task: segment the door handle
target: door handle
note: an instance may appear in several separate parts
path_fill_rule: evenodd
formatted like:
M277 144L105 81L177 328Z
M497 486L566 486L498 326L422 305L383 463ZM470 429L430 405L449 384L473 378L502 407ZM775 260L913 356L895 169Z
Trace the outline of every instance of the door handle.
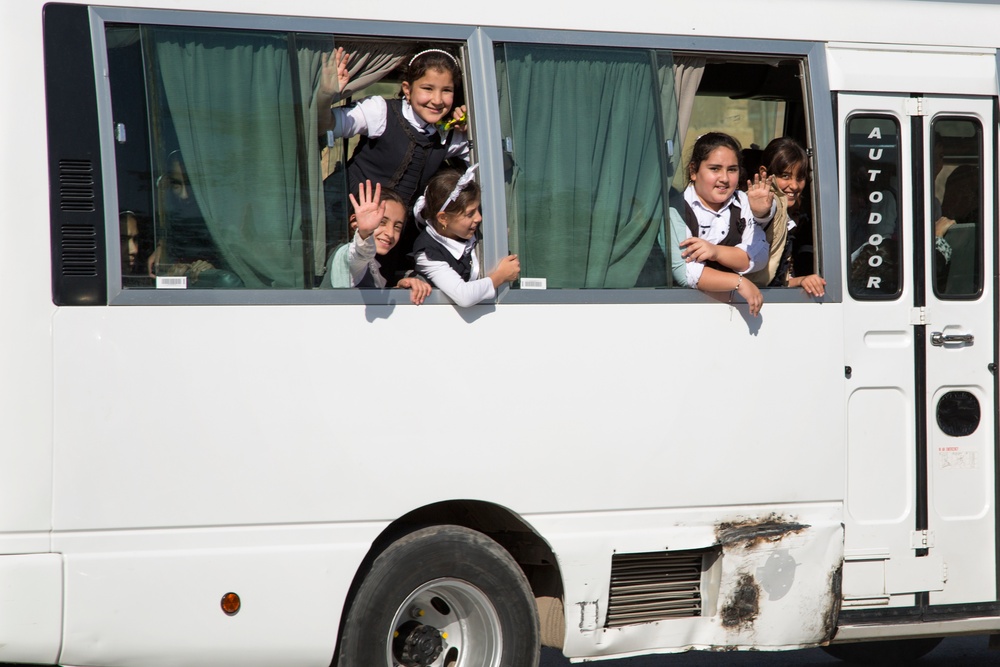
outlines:
M974 334L956 334L946 335L939 332L932 332L930 338L932 346L944 346L950 344L974 345Z

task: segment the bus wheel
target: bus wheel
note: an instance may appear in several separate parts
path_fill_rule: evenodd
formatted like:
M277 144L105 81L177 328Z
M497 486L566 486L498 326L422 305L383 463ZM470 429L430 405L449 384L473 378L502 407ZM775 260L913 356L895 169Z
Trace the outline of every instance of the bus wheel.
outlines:
M839 644L823 647L824 651L834 657L849 663L864 665L894 666L909 665L931 651L940 644L942 638L924 638Z
M494 667L538 664L540 653L538 620L533 597L523 572L505 549L483 534L458 526L437 526L414 531L389 545L374 561L350 603L339 644L338 667L452 667Z

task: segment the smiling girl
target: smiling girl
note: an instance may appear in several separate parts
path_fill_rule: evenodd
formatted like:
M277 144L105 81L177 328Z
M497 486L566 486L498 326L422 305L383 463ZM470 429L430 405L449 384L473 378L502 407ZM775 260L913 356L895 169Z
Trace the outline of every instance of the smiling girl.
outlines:
M777 210L773 224L767 230L767 240L771 245L770 260L767 266L749 276L758 286L785 287L801 287L812 297L822 297L825 293L825 280L817 274L809 272L812 266L797 268L791 263L792 249L797 239L800 243L812 230L807 218L802 225L797 224L805 213L802 203L809 172L809 159L806 150L795 140L789 137L782 137L773 140L766 146L761 157L760 178L772 177L776 196Z
M406 222L406 210L400 197L395 193L376 184L373 191L370 180L358 188L358 197L350 196L353 211L349 223L354 233L353 240L337 249L332 257L328 274L331 278L328 286L336 288L350 287L384 289L388 283L381 273L379 258L384 256L398 243ZM409 289L412 304L420 305L432 289L427 282L414 277L406 277L396 282L396 287Z
M464 173L448 169L434 176L414 208L417 220L427 224L414 244L413 253L417 271L459 306L467 307L496 296L496 290L504 283L516 280L520 270L519 261L516 255L505 256L488 276L480 278L480 264L474 251L477 242L476 231L481 223L479 186L473 179L474 165Z
M378 96L368 97L355 104L330 109L330 113L321 110L320 132L331 129L334 137L363 136L347 165L349 192L354 192L367 180L391 189L400 195L409 208L446 159L457 156L468 162L469 148L464 122L446 131L439 130L437 124L452 118L465 118L465 105L453 109L457 90L461 82L461 71L456 57L442 49L428 49L415 54L407 64L399 98L390 100ZM349 56L339 48L329 55L324 54L319 97L320 110L326 109L335 96L349 81L347 66Z
M723 133L713 132L698 137L688 164L689 183L683 194L682 201L671 202L671 226L675 238L683 238L673 259L673 274L678 283L709 292L736 292L749 303L750 314L755 316L759 313L763 300L760 290L743 275L767 263L768 247L762 229L773 217L774 198L769 181L756 174L746 193L737 189L740 176L741 147L733 137Z

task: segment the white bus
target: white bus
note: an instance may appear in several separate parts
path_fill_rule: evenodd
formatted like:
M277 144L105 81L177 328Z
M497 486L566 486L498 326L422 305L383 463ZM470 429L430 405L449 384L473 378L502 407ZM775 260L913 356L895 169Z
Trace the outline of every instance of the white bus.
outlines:
M0 661L83 666L514 667L534 665L544 645L577 662L693 650L783 650L822 646L847 659L921 654L947 635L1000 633L997 528L997 141L999 6L973 1L841 0L590 5L376 2L229 0L16 1L0 8L8 61L0 71L4 158L0 229ZM347 238L345 166L354 148L318 130L317 84L322 58L337 46L351 53L352 78L337 104L399 92L401 63L424 48L446 48L460 59L484 219L478 251L484 266L517 252L522 277L488 302L461 310L435 290L422 306L411 305L406 291L324 288L328 254ZM677 286L670 266L669 192L683 185L685 148L709 129L730 133L748 148L790 135L809 148L808 215L800 219L795 271L821 273L827 288L821 299L787 286L766 288L759 317L740 300ZM949 230L950 269L939 268L935 220L949 173L972 170L974 212ZM213 264L201 274L157 249L178 239L200 247L187 261Z

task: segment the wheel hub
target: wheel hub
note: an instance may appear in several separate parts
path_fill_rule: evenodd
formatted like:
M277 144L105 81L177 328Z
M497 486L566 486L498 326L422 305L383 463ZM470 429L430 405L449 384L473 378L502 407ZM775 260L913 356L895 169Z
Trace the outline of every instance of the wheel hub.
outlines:
M442 637L436 628L412 622L408 622L399 628L398 633L393 642L393 651L398 662L405 667L429 667L440 655L444 647Z

